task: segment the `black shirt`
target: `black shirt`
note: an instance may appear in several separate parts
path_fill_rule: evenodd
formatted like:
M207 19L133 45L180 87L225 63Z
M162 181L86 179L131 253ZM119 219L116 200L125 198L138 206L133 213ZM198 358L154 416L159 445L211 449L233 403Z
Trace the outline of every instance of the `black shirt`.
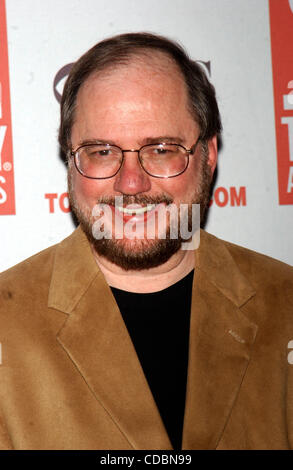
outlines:
M184 278L166 289L152 293L133 293L113 288L112 290L135 348L149 385L174 449L181 449L187 375L190 314L193 271Z

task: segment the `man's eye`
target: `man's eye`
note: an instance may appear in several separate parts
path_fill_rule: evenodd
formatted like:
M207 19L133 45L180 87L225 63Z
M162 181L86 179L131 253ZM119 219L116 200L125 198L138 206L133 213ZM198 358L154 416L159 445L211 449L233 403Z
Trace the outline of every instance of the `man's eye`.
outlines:
M108 156L110 156L112 152L111 151L110 149L100 149L95 148L91 149L87 149L87 153L88 157L93 158L98 158Z
M171 147L159 147L155 149L154 150L154 154L157 155L163 156L167 155L171 155L175 152L175 148Z
M166 155L171 153L172 151L172 149L163 147L159 148L154 149L154 154L159 155Z
M107 149L101 149L103 150L99 150L99 151L95 153L98 154L100 156L107 156L111 155L111 150Z

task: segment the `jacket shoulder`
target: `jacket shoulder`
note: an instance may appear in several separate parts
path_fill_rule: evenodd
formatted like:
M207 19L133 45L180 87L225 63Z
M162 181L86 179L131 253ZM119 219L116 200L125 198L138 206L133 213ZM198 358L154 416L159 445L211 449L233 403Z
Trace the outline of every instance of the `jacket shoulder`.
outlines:
M293 332L293 267L278 260L227 241L221 240L216 237L205 232L201 238L200 247L203 243L205 253L208 253L208 260L210 264L209 275L211 281L235 303L240 306L243 313L252 321L258 325L266 323L268 330L266 330L267 337L276 340L277 337L282 338L282 332L289 329L292 338Z
M293 267L286 263L271 257L225 240L219 238L201 229L201 244L203 239L204 244L209 251L212 246L213 250L213 253L222 254L224 251L229 253L237 266L244 273L258 275L265 275L269 274L278 276L283 275L286 277L293 278ZM224 260L219 260L220 263Z
M293 267L276 259L230 242L222 240L204 231L201 234L200 248L199 251L203 250L203 261L208 267L206 268L209 276L214 278L218 284L225 285L226 290L232 287L241 289L244 285L249 286L254 291L260 294L262 291L264 298L272 300L275 295L282 303L288 301L293 307Z
M38 268L42 269L46 266L48 262L54 255L56 248L59 244L56 244L45 249L41 251L22 261L15 265L0 273L0 283L5 282L5 280L15 279L20 276L22 276L29 273L36 274L36 270L38 270Z
M266 302L272 306L281 307L289 313L289 317L292 318L293 298L293 267L283 262L268 256L230 242L219 239L207 233L207 242L215 245L217 251L222 252L228 252L229 256L232 261L231 268L231 274L233 271L233 264L238 272L239 270L244 277L257 294L257 298L263 298ZM226 257L226 262L229 260Z
M0 303L7 306L10 301L15 302L19 304L41 295L48 295L49 286L54 260L55 251L57 244L38 253L3 272L0 275Z
M248 275L257 278L257 277L264 278L267 280L271 279L279 279L284 278L293 280L293 267L279 260L244 247L225 241L221 241L225 246L240 269Z

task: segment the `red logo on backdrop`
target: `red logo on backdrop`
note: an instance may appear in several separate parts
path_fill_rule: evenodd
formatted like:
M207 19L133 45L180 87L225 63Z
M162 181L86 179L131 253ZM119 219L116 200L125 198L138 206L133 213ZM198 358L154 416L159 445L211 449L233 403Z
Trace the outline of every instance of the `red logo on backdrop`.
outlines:
M279 203L282 205L289 204L293 204L293 0L269 0L271 33L271 44L274 90L275 116L278 172L279 194Z
M15 214L14 176L13 165L12 140L11 114L10 107L9 77L8 58L7 35L6 23L5 4L5 0L0 0L0 215L8 215Z

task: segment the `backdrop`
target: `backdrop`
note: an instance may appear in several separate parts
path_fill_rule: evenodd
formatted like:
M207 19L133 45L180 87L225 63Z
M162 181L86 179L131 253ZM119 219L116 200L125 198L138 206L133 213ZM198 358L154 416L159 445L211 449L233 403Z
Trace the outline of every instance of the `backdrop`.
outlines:
M114 34L132 31L148 31L162 34L180 42L195 60L200 61L216 87L223 123L223 146L219 157L218 172L207 227L208 231L222 238L293 264L292 236L293 230L292 206L293 198L293 0L93 0L6 0L0 0L0 219L1 246L0 271L7 268L69 235L74 228L68 205L65 168L58 156L57 134L59 117L59 99L70 64L95 43Z

